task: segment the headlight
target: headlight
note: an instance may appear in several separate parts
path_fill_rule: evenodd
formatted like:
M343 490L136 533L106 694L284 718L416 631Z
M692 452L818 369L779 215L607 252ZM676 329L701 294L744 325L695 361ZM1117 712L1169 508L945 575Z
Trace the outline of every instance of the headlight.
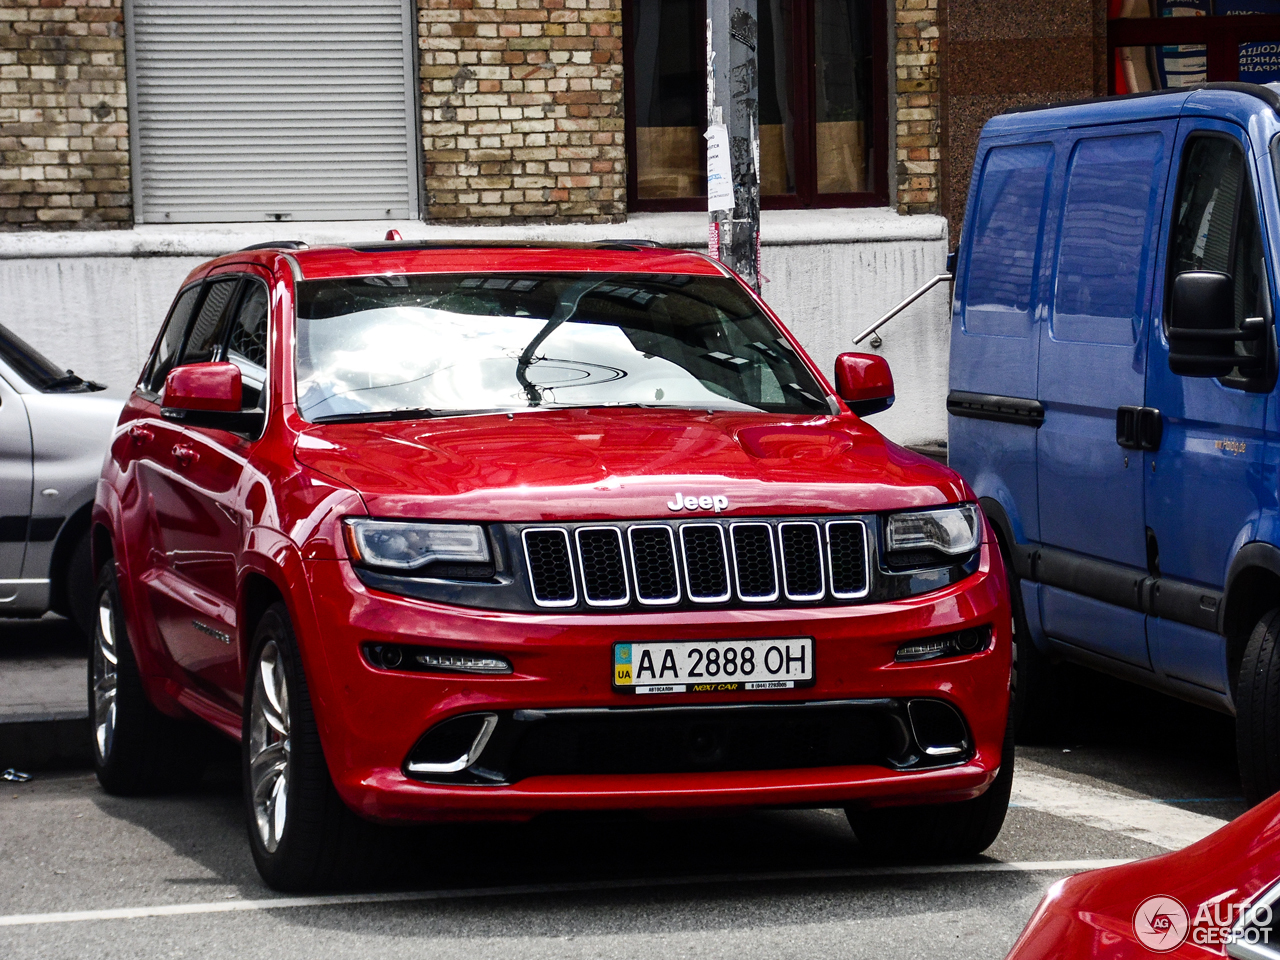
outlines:
M925 550L933 550L951 556L969 553L976 549L980 542L980 523L977 505L969 503L944 508L889 515L886 536L889 553Z
M370 566L406 570L414 570L436 562L488 564L490 560L490 552L483 528L479 525L390 521L363 519L347 519L344 528L346 541L353 560Z

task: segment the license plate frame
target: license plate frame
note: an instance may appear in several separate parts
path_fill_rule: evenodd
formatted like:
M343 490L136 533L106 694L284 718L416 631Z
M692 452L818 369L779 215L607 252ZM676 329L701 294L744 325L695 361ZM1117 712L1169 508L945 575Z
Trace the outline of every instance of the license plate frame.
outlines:
M783 637L779 638L734 638L728 639L615 642L612 648L612 687L615 692L632 695L695 694L738 692L760 693L812 686L816 681L816 665L814 661L814 637Z

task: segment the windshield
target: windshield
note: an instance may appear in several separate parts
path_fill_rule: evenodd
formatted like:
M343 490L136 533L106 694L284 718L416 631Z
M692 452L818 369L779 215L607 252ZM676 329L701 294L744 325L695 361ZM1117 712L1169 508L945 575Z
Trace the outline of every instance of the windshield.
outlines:
M78 377L72 371L59 368L33 347L4 327L0 325L0 357L13 371L31 386L43 392L81 392L102 389L101 385Z
M831 412L826 394L775 326L732 278L677 275L591 274L454 274L371 277L303 282L298 286L296 368L299 411L309 420L389 418L404 413L425 415L564 407L628 405L809 414Z

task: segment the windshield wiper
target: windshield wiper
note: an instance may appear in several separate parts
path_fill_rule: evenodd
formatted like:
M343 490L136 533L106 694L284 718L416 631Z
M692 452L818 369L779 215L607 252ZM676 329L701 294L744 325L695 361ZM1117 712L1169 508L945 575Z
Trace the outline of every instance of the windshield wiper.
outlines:
M433 418L442 415L440 411L424 408L402 408L393 410L377 411L365 411L327 415L315 418L312 423L351 423Z
M80 388L87 392L95 392L106 389L105 385L81 378L69 369L65 375L51 379L40 386L41 392L68 392Z

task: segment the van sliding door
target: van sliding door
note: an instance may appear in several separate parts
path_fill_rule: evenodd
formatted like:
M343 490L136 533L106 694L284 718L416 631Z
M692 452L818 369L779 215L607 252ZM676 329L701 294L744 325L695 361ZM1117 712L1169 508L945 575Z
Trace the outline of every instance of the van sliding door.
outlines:
M1137 422L1145 402L1146 333L1150 319L1157 234L1169 171L1168 157L1176 134L1176 119L1106 128L1104 137L1088 131L1069 143L1047 302L1047 322L1040 325L1039 394L1045 417L1037 436L1038 499L1043 550L1040 565L1042 622L1048 636L1139 667L1150 668L1140 585L1147 575L1142 452L1117 443L1117 421L1129 416Z

